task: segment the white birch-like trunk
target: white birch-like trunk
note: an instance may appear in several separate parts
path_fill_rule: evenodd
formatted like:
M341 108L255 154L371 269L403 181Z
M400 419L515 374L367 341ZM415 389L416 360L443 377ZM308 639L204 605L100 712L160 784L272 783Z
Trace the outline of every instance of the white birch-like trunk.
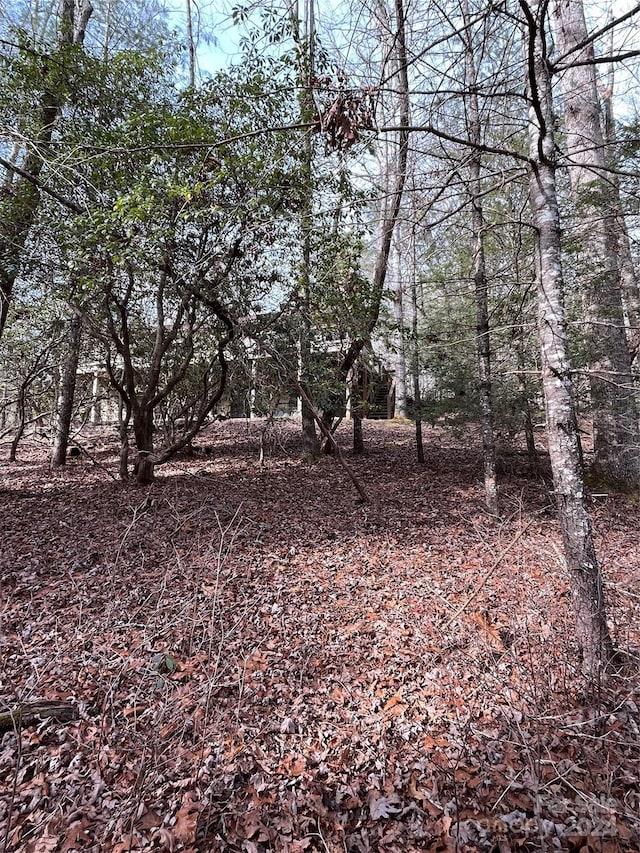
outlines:
M585 675L593 683L611 659L613 649L607 625L600 570L597 561L590 518L587 510L581 450L574 406L563 295L564 288L561 252L561 234L555 175L552 97L548 62L545 54L544 19L541 7L529 6L522 0L521 5L528 21L527 48L529 93L531 101L529 127L530 183L530 202L534 226L537 233L537 268L538 330L541 351L548 445L576 625L576 637L581 651Z
M93 425L98 425L100 418L100 402L99 398L100 388L100 376L98 368L96 368L93 373L92 388L92 401L90 413L90 423Z
M594 473L615 486L634 489L640 486L640 437L629 350L626 337L620 281L620 271L611 184L606 169L605 144L603 138L595 71L593 43L589 41L582 0L558 0L554 8L559 53L567 58L561 72L568 167L575 210L575 226L585 305L590 387L592 401L594 434Z
M195 79L196 57L195 44L193 30L193 18L192 13L191 0L185 0L185 4L187 37L187 44L189 60L189 88L193 90L195 87Z
M416 440L416 452L417 460L421 465L425 462L422 431L422 403L420 383L420 362L418 340L418 280L416 240L416 225L414 221L411 232L411 244L410 248L411 262L410 312L411 320L411 337L410 356L413 385L414 417Z
M407 412L406 358L405 353L405 321L401 245L400 229L398 229L392 248L393 290L393 300L395 331L394 342L395 392L395 417L406 418Z

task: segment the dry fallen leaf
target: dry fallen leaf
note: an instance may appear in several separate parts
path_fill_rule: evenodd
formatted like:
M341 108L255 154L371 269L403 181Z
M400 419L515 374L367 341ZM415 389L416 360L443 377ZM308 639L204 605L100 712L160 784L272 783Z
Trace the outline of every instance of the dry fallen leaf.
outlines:
M388 796L382 795L380 791L373 789L368 792L367 797L371 819L375 821L385 818L393 817L401 811L401 800L395 795Z
M173 836L185 846L187 846L195 842L198 817L202 807L195 793L191 791L186 791L183 796L180 808L176 814L176 820L171 829Z

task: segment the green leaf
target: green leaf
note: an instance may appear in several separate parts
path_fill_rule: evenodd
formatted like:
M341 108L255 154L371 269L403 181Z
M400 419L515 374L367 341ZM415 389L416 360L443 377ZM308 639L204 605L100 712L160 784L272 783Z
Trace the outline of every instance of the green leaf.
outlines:
M177 667L177 662L174 656L169 653L155 653L152 658L152 666L153 670L160 674L167 673L173 673Z

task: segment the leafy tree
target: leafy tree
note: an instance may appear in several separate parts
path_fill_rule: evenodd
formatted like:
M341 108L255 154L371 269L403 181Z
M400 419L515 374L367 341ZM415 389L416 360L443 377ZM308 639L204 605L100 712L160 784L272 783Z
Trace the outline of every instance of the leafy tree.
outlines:
M274 91L272 75L267 78L261 67L222 74L195 93L176 90L167 56L145 57L127 52L113 59L101 78L94 74L82 111L80 103L64 130L68 139L76 138L79 146L101 152L99 159L88 158L75 169L82 176L81 190L89 202L89 214L72 219L65 238L65 256L77 284L74 301L86 320L88 332L102 342L110 378L124 402L125 427L130 416L136 447L136 477L145 483L153 476L153 469L189 444L222 397L229 368L225 351L235 335L237 319L261 311L266 298L273 296L278 277L273 265L289 239L290 183L284 168L292 162L287 139L274 133L258 140L252 130L280 107L286 122L288 105ZM154 447L154 414L159 411L181 426L161 448ZM114 100L103 97L112 88L120 94Z
M6 170L3 196L0 200L0 337L4 329L15 283L20 271L25 244L37 215L43 187L41 177L51 153L54 134L63 106L73 90L76 76L84 61L83 44L87 24L93 10L90 1L86 0L76 9L73 0L61 0L57 26L56 42L50 54L43 52L19 31L15 33L13 42L9 42L9 53L1 58L5 90L24 102L34 100L37 107L27 109L18 124L18 135L13 134L11 159L0 158L0 163ZM20 139L27 139L29 143L24 150Z

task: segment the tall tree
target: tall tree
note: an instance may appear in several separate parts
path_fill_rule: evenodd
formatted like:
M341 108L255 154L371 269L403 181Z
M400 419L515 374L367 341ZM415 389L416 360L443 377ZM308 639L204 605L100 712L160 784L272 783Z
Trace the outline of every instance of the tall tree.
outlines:
M586 676L594 682L611 659L613 648L607 625L600 568L597 560L591 523L587 508L581 448L574 405L565 312L560 221L556 183L555 141L550 68L547 46L546 3L529 5L525 0L519 1L526 20L526 54L529 98L529 182L532 217L537 236L537 253L538 329L542 362L542 376L546 410L549 453L576 623L576 634Z
M311 300L313 207L314 198L313 177L313 144L310 130L304 134L301 167L301 187L302 195L300 209L301 249L298 302L300 310L299 319L299 382L303 392L299 399L302 429L304 453L312 459L320 454L320 443L316 431L316 422L312 411L310 382L312 371L312 339ZM313 97L313 85L315 73L315 54L316 42L315 19L315 0L302 0L302 10L298 0L292 6L294 37L298 58L300 120L302 124L310 124L315 116Z
M615 65L612 61L607 77L606 84L602 89L602 97L604 112L604 139L606 146L606 159L609 169L610 193L614 206L612 213L614 230L616 240L615 251L618 260L623 303L631 362L637 366L637 360L640 353L640 287L637 272L632 253L631 242L625 214L619 177L617 173L619 165L616 125L614 111ZM611 55L614 55L612 38Z
M488 509L493 515L498 515L498 496L491 374L491 359L487 276L485 258L485 230L481 176L482 159L481 148L483 141L479 101L475 49L468 0L463 0L462 11L464 27L464 44L466 79L466 96L467 130L472 146L469 153L469 192L471 199L471 223L473 239L473 278L476 306L476 340L478 375L478 390L480 406L484 469L485 500Z
M377 326L384 297L393 239L399 218L407 173L409 149L409 127L410 111L406 17L403 0L394 0L392 13L382 0L376 0L375 15L383 34L383 44L389 46L389 51L385 51L382 76L383 80L389 76L394 82L393 88L398 125L394 131L396 138L395 152L389 159L389 168L382 177L377 243L367 303L360 326L359 334L352 338L338 368L338 381L343 385L354 368ZM325 412L327 421L331 421L334 414L330 409ZM344 107L346 123L349 105Z
M407 418L407 380L405 318L406 311L402 246L410 243L405 236L407 232L400 223L392 244L392 261L391 265L392 273L394 334L393 338L394 366L395 416L399 418Z
M593 41L588 34L582 0L560 0L553 6L560 56L556 63L559 69L563 95L567 161L575 210L574 231L579 248L580 278L583 285L594 431L594 465L597 475L616 485L631 488L640 487L640 436L630 356L625 330L620 272L619 237L614 215L615 199L608 172L598 96Z

